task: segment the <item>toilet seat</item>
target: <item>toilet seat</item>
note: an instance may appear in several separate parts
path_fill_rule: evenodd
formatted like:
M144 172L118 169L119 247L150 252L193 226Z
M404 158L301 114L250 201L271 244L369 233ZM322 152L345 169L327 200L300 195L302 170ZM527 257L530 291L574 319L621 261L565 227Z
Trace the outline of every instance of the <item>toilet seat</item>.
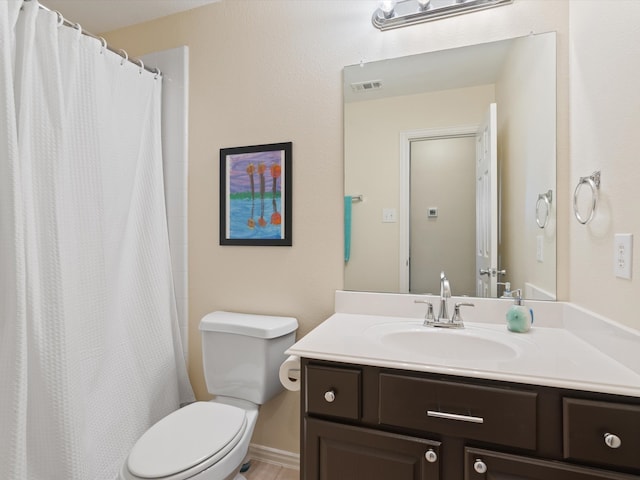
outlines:
M235 406L212 402L196 402L170 414L151 427L135 444L127 460L127 469L132 478L151 479L183 480L191 477L216 463L228 453L239 441L247 426L246 411Z

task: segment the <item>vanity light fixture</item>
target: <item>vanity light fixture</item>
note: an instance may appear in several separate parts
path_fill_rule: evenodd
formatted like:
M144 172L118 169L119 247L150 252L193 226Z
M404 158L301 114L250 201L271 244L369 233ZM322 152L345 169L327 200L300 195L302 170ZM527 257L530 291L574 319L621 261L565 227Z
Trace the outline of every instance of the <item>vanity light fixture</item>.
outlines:
M403 0L399 1L383 0L372 16L372 22L375 27L381 30L386 30L443 18L512 3L514 0Z

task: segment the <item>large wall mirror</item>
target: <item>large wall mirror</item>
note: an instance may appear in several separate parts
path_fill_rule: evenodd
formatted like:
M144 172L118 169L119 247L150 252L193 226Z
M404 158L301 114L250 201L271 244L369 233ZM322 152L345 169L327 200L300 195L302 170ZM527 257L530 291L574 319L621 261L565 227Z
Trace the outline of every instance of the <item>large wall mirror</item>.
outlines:
M345 290L439 294L439 272L445 271L455 295L502 297L507 283L511 290L521 289L526 299L556 300L556 36L554 32L350 66L344 68L345 215Z

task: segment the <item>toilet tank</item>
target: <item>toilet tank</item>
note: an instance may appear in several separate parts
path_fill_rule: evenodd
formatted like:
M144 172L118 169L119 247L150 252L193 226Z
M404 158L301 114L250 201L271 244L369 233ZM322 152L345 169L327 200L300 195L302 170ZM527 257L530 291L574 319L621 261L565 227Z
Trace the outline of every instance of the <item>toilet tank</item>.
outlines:
M286 358L285 352L295 341L295 335L298 325L296 318L215 311L201 318L200 327L202 342L203 366L208 393L246 400L259 405L264 403L280 392L283 388L279 380L278 370L281 364Z

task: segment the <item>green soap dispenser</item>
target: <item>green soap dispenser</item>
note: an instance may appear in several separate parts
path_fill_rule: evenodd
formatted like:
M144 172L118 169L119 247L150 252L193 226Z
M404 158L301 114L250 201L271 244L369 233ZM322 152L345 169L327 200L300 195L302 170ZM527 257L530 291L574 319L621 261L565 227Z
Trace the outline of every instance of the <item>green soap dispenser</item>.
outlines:
M509 331L520 333L526 333L531 329L534 319L532 310L523 305L521 289L517 289L508 293L514 299L514 303L508 310L506 315L507 327Z

